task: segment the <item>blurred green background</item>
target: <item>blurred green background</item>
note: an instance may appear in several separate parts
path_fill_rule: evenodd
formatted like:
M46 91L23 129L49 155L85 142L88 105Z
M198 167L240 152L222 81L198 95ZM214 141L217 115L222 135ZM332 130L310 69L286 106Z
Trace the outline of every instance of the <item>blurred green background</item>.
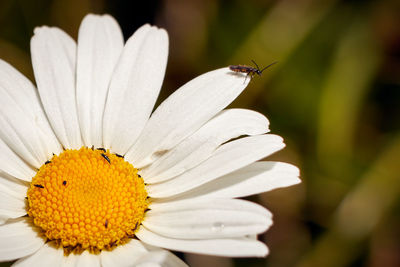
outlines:
M266 115L271 120L271 131L284 137L287 147L270 158L295 164L301 169L302 185L266 193L250 198L269 208L274 214L274 226L266 233L260 236L270 247L270 255L265 259L234 259L178 254L193 266L261 266L278 267L285 266L310 267L319 266L336 267L347 266L390 267L400 266L400 5L400 1L283 0L279 1L248 0L149 1L39 0L34 1L0 0L0 58L8 61L33 81L29 50L29 42L35 26L48 25L60 27L75 38L82 18L87 13L110 13L120 22L126 39L141 25L148 22L167 29L170 36L170 54L164 86L158 102L189 80L207 71L232 64L251 64L252 58L261 66L279 61L259 77L255 77L246 90L231 106L254 109Z

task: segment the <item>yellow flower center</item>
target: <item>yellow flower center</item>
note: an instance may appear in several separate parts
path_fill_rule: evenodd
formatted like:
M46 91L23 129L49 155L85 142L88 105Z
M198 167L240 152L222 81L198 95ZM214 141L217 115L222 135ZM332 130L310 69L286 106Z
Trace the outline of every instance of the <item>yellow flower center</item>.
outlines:
M66 150L58 156L56 155L49 161L41 167L32 181L27 193L28 201L28 215L33 218L34 224L42 229L48 240L55 240L63 247L66 252L74 251L78 252L87 249L92 252L97 252L103 249L111 249L119 244L124 243L128 238L132 237L143 219L145 211L148 205L147 200L147 194L144 183L134 167L120 156L99 149L95 150L83 147L79 150Z

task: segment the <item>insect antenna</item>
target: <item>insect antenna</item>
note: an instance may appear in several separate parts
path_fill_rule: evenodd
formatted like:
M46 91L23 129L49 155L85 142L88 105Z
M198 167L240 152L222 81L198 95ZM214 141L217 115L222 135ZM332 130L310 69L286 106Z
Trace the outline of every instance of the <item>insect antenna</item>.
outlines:
M261 74L264 70L277 63L277 62L278 61L274 62L268 65L260 71Z
M257 70L259 70L259 66L257 64L254 60L251 60L253 63L257 68Z

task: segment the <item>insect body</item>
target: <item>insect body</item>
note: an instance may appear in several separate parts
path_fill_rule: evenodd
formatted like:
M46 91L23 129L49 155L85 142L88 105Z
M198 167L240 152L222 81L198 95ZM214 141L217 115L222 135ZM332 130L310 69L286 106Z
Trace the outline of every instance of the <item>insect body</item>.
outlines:
M277 62L274 62L272 63L260 70L258 65L253 60L251 61L255 64L256 68L250 66L242 65L230 65L229 68L231 71L243 73L247 73L245 80L246 82L247 77L250 76L250 82L255 74L256 74L260 76L264 70L276 63Z
M111 163L111 162L108 156L103 153L101 153L101 155L110 165Z
M34 184L34 186L40 188L44 188L44 186L39 184Z

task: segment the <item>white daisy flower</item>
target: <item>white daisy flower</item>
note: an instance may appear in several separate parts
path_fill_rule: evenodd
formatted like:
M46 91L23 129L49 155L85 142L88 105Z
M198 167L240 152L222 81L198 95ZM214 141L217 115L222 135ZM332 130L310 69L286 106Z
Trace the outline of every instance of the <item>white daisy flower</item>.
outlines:
M165 30L146 25L137 30L124 45L122 33L116 21L110 16L87 15L81 24L77 43L59 28L36 27L31 43L32 60L37 87L7 63L0 61L0 261L16 261L15 266L136 266L144 264L164 266L186 266L183 262L167 250L235 257L264 257L269 253L266 245L256 239L256 235L265 231L272 225L272 214L263 207L239 198L299 183L299 170L286 162L257 161L285 147L282 138L268 133L268 120L261 114L247 109L225 109L244 89L249 81L244 82L245 74L233 72L226 68L211 71L188 82L170 96L152 113L164 76L168 53L168 37Z

